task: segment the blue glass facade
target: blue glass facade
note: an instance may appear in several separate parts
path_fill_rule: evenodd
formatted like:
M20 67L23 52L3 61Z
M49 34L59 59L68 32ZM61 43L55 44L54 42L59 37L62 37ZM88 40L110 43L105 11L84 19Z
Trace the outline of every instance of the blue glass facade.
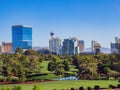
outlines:
M18 47L23 49L24 50L33 48L32 47L32 28L30 27L28 27L20 25L14 25L16 26L12 26L12 49L14 53L16 51L16 47L17 49Z

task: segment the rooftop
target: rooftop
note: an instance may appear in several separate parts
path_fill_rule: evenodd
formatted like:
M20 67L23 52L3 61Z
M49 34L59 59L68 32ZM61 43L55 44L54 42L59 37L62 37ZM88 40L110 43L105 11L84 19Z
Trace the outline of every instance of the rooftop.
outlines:
M22 25L13 25L12 27L20 26L23 27L27 27L32 28L32 26Z

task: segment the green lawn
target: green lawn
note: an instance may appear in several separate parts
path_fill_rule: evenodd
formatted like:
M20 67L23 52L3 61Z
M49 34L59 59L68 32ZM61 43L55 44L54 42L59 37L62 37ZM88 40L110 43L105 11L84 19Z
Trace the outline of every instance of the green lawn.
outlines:
M42 61L41 65L42 69L41 67L41 73L49 73L49 70L48 72L47 68L49 61Z
M53 90L55 88L58 90L60 90L64 88L64 89L67 88L72 88L70 87L79 88L81 86L86 87L91 86L89 87L94 87L94 85L99 85L101 87L106 87L106 89L109 85L113 85L117 86L118 82L119 81L116 81L112 80L114 81L110 80L80 80L76 81L60 81L46 82L39 83L33 84L23 84L21 85L23 89L24 90L32 90L33 86L36 85L40 86L41 88L41 90ZM13 85L8 85L7 86L11 87L15 86ZM0 88L1 86L5 86L7 85L1 85L0 84Z

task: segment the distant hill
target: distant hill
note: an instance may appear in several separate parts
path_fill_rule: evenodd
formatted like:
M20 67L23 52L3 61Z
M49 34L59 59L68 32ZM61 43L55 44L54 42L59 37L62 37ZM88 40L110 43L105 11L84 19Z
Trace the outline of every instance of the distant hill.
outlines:
M107 53L107 54L111 53L111 50L108 48L102 47L101 50L102 53ZM86 48L85 51L91 52L91 48Z

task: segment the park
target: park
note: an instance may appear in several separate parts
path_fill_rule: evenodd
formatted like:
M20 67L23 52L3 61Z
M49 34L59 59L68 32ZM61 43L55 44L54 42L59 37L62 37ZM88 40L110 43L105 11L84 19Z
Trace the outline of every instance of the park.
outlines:
M70 90L71 88L78 89L81 87L86 89L87 87L94 88L96 86L100 88L108 88L106 89L112 88L110 89L115 88L120 86L119 84L120 78L120 63L119 58L120 60L120 55L118 54L95 54L91 55L87 54L83 55L56 55L52 54L48 55L38 53L34 50L26 50L23 54L22 49L18 48L15 54L1 54L0 57L0 90ZM70 78L67 77L72 77Z

